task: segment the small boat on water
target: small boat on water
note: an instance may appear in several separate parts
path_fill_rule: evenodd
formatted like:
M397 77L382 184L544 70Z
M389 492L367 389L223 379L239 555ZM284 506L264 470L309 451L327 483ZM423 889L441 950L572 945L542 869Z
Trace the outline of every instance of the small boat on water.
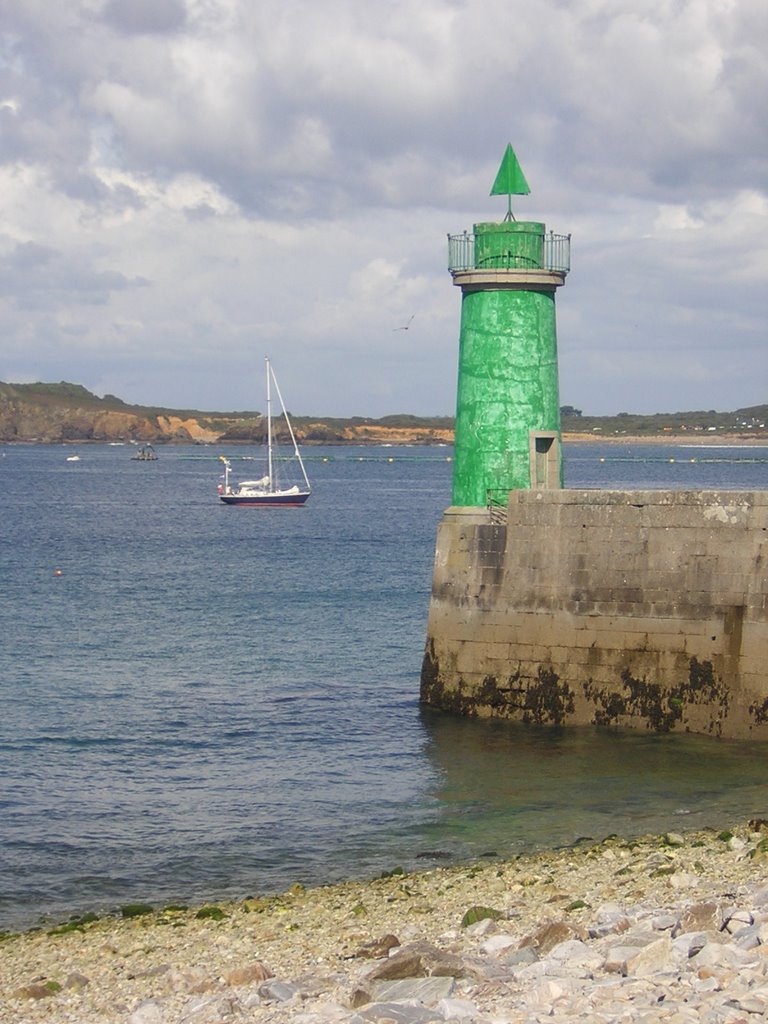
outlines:
M156 461L159 457L150 443L142 446L136 454L130 458L134 461Z
M71 455L66 457L66 461L69 462L76 462L81 461L80 456L78 455Z
M224 468L224 475L220 478L218 489L220 500L228 505L279 507L299 507L305 504L311 493L311 488L295 436L270 360L266 357L267 437L266 471L261 478L231 483L231 461L220 455ZM273 386L277 395L292 445L292 454L285 459L278 454L273 430L272 411L272 390ZM293 482L285 478L292 471L299 478Z

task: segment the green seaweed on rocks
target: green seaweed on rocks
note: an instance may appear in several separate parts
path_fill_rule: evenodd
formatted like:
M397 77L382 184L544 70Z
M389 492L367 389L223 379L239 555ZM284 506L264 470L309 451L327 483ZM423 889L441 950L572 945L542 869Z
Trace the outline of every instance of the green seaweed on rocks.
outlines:
M205 906L200 908L195 915L196 918L201 920L206 919L217 921L221 921L227 917L226 913L220 908L216 906Z
M493 921L498 920L503 916L502 912L496 909L478 905L470 908L466 911L462 919L461 924L462 928L466 928L473 924L486 919Z
M749 852L750 859L757 859L759 860L768 858L768 837L759 840L755 847Z
M75 932L84 932L85 928L79 922L71 921L49 930L47 934L50 936L59 936Z
M581 899L577 899L565 907L565 912L572 912L576 910L581 909L589 908L589 905L585 901Z
M74 932L84 932L87 925L100 920L100 916L95 913L90 912L73 917L65 923L55 927L48 931L48 935L53 936L63 935Z
M154 913L154 909L151 905L145 904L128 904L120 907L120 913L123 918L132 918L147 915Z

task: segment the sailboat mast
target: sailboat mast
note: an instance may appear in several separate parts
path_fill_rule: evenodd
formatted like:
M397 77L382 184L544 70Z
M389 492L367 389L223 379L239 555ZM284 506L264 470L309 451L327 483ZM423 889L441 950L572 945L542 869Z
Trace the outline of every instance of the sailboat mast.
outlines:
M271 403L271 370L269 358L265 358L267 382L267 419L268 441L268 470L269 488L272 489L273 485L272 445L272 426Z
M308 491L311 487L292 426L277 380L273 373L271 374L278 397L283 417L285 418L286 423L293 446L294 454L296 457Z

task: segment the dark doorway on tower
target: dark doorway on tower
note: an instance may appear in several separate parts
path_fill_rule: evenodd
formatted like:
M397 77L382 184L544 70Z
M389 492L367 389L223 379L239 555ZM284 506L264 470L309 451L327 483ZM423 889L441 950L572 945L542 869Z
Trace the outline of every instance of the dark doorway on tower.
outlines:
M548 489L558 489L562 487L561 447L559 437L556 432L545 432L531 431L530 438L530 461L531 489L537 490Z

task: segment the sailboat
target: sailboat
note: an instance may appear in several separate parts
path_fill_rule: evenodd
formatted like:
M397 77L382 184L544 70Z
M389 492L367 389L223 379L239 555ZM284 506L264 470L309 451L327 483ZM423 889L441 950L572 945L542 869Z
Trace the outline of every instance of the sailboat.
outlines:
M222 455L220 459L224 465L224 474L219 483L218 491L221 501L229 505L296 507L303 506L311 494L311 488L291 423L270 360L266 357L267 443L267 472L263 477L253 480L245 480L233 483L231 479L231 461ZM275 451L272 418L272 388L277 394L293 447L293 453L289 460L299 470L300 478L298 483L286 484L281 481L285 467Z

